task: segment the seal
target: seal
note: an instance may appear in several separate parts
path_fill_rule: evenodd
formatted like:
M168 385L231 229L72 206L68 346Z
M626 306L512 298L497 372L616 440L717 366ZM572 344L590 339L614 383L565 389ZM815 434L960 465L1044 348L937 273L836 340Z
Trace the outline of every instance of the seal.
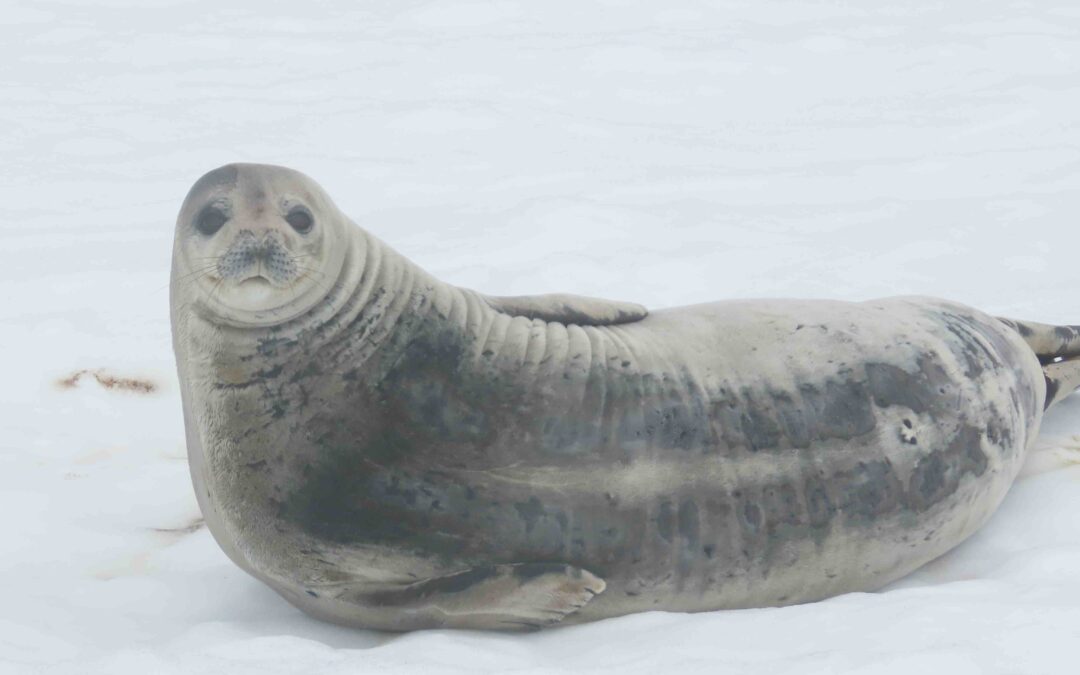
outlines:
M652 610L697 611L792 604L881 587L948 551L982 526L1002 501L1040 427L1044 409L1080 385L1080 329L998 319L960 304L931 298L899 297L858 303L777 299L727 301L648 312L640 305L567 295L494 297L441 282L350 221L315 182L296 171L276 166L233 164L213 170L194 183L178 215L173 256L171 314L193 485L209 529L229 558L311 616L352 626L397 631L432 627L528 629Z

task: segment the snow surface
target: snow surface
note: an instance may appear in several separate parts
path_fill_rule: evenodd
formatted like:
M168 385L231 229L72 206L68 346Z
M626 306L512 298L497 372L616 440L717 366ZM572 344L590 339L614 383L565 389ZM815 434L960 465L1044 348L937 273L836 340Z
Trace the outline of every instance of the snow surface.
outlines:
M856 299L914 293L953 298L999 314L1057 323L1080 323L1080 11L1073 2L928 1L849 3L817 1L638 2L253 2L229 7L218 1L6 2L0 13L0 242L0 411L0 673L471 673L475 672L714 673L1075 673L1080 633L1080 395L1051 412L1024 475L990 524L960 548L888 590L795 607L692 615L652 613L526 636L440 631L395 635L347 630L310 620L229 562L199 523L187 469L169 332L167 287L173 219L190 184L205 171L229 161L280 162L320 180L347 214L446 281L500 295L560 291L639 301L655 308L727 298L776 296ZM67 388L57 383L84 369L156 384L152 394L102 386L91 371Z

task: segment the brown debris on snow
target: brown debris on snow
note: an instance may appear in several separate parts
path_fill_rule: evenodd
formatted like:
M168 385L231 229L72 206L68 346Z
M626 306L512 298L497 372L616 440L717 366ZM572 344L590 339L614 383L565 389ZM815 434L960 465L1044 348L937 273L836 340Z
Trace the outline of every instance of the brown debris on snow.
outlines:
M143 394L149 394L157 391L158 385L150 380L115 376L100 369L96 370L85 369L74 372L66 378L58 380L56 384L61 388L66 389L74 388L84 376L91 376L102 386L110 390L126 391Z

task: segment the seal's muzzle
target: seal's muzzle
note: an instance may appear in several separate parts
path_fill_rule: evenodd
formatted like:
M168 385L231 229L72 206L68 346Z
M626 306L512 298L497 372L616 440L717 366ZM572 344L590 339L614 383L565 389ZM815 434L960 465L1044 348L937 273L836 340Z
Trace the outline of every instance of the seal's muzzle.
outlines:
M274 232L270 231L260 238L249 230L241 230L228 250L220 258L217 265L217 272L221 279L243 281L256 276L261 276L276 285L284 285L294 280L297 272L296 262Z

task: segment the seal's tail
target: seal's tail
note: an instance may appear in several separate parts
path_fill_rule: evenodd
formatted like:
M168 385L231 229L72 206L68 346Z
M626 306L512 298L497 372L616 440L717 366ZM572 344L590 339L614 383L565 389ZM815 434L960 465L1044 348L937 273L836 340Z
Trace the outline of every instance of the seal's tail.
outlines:
M1047 385L1046 409L1064 399L1080 387L1080 326L1057 326L1002 318L998 319L1018 332L1031 347L1038 357L1043 367Z

